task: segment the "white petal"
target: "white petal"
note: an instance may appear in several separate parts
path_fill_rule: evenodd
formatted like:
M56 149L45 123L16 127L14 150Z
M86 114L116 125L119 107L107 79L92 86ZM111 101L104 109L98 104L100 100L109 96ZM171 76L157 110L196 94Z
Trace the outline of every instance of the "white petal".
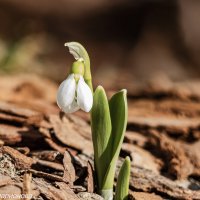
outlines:
M89 87L85 82L82 76L80 76L80 77L77 88L77 102L81 109L85 111L85 112L89 112L91 110L93 103L93 95L90 88Z
M57 94L57 103L60 108L60 109L64 111L68 106L70 106L75 98L76 87L76 83L74 78L74 74L70 74L72 75L69 75L67 79L62 82L59 87Z
M65 113L71 113L75 112L80 109L80 108L77 103L75 99L74 100L70 105L65 107L63 110Z

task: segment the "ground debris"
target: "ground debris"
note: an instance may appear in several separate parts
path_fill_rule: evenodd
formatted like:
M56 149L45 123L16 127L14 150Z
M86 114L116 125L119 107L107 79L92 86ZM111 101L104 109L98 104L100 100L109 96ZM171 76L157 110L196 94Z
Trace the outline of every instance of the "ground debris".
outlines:
M37 187L42 195L43 196L48 199L59 200L65 200L66 198L70 200L79 200L79 199L75 194L71 188L65 183L55 183L55 186L47 182L42 179L34 179L34 181L37 186Z
M12 148L7 146L2 146L4 147L0 147L0 152L3 156L5 154L9 156L13 159L14 164L16 168L17 169L21 169L26 170L24 169L29 169L34 162L33 159L22 154L18 151Z
M7 185L12 183L12 181L11 177L7 175L8 176L5 175L1 175L0 178L0 187L5 186L3 185Z
M92 193L84 192L82 192L78 194L78 196L80 199L87 200L102 200L104 199L100 196L96 194Z
M167 99L162 101L154 100L140 99L142 100L138 100L130 101L129 106L129 118L128 116L129 125L128 126L129 130L137 131L138 129L141 131L145 129L155 129L161 132L161 131L169 135L174 138L178 138L185 141L191 141L199 138L200 136L198 133L200 125L200 109L199 102L192 102L175 100L171 100Z
M90 161L88 161L87 166L87 180L86 178L87 182L87 190L89 193L93 193L94 191L94 172L92 164L91 165Z
M147 199L156 200L163 200L163 198L158 195L157 195L153 193L138 192L130 192L130 194L129 199L138 200L149 200Z
M76 179L74 165L73 167L71 156L69 152L65 151L63 161L64 172L63 179L69 182L71 186L72 186L75 180Z
M14 80L16 84L12 83L6 87L5 78L1 86L6 88L5 95L0 95L0 194L9 193L14 193L18 194L27 193L32 193L35 199L46 199L65 200L66 198L70 200L87 199L102 199L98 195L92 192L96 192L93 168L93 149L91 139L91 133L89 123L89 115L81 112L69 115L60 112L55 104L55 96L56 88L54 84L49 84L50 95L47 91L41 92L48 81L34 83L25 78L20 81ZM196 87L189 84L184 92L184 84L175 84L174 90L171 84L166 87L160 86L156 89L156 84L148 88L133 91L129 89L129 109L128 126L124 141L120 155L121 157L130 156L132 161L130 184L130 195L134 199L138 200L143 199L183 199L187 200L192 199L200 199L200 158L199 154L200 144L200 97ZM119 161L117 169L122 165ZM37 77L32 80L40 80ZM16 99L12 97L16 95Z
M154 173L150 170L143 169L136 166L133 166L131 170L130 188L146 192L150 192L154 191L154 192L164 196L167 196L171 198L178 199L186 199L184 200L191 199L200 199L200 191L193 191L189 189L187 189L181 186L180 182L176 182L162 176Z
M174 179L184 179L191 175L194 169L194 167L187 156L185 152L184 148L182 148L183 144L180 142L175 142L164 134L159 134L159 133L155 131L151 131L151 134L149 134L149 143L151 144L152 152L165 161L164 163L163 170L166 173ZM158 149L159 151L156 150Z
M23 179L23 194L26 194L27 195L25 199L26 200L30 200L31 199L29 195L30 195L32 191L31 187L32 175L31 173L25 173Z

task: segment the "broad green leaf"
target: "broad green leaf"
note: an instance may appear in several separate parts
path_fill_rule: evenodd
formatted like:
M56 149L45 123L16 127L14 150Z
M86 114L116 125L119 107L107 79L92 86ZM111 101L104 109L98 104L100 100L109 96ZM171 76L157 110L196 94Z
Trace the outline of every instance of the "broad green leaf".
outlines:
M83 60L85 67L84 79L87 84L88 84L92 91L93 93L92 80L90 66L90 59L88 54L86 50L80 43L76 42L67 42L69 43L65 43L65 47L66 45L69 49L69 52L73 55L76 60Z
M115 200L127 200L128 198L129 183L130 173L130 158L128 157L126 157L122 166L120 170L117 182L115 196Z
M96 172L97 173L98 185L99 190L103 189L102 188L102 183L108 167L111 159L111 149L108 148L112 145L110 145L111 127L111 123L109 107L107 97L103 88L103 87L99 86L96 90L94 94L93 109L92 107L91 116L92 135L94 150L94 156Z
M127 121L128 110L127 105L127 91L125 90L121 90L121 91L117 93L110 99L109 103L112 128L111 138L112 144L110 148L112 148L111 153L112 160L111 161L105 176L103 184L103 189L109 189L114 186L113 185L114 178L116 165L117 160L119 156L120 151L124 137L125 129L126 131Z

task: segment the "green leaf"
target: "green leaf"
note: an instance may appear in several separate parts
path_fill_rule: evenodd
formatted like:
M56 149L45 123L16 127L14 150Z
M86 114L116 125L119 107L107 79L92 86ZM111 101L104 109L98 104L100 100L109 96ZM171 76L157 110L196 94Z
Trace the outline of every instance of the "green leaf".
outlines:
M121 90L121 91L117 93L111 98L109 102L110 112L112 127L112 131L110 140L112 141L111 149L111 157L112 159L106 173L103 184L103 189L109 189L113 187L114 178L116 165L117 160L119 156L120 151L124 137L125 129L126 131L127 121L128 110L127 105L127 91L125 90Z
M120 170L117 182L115 196L115 200L127 200L128 198L129 183L130 173L130 158L128 157L126 157L124 162Z
M91 112L92 132L92 136L94 149L94 153L95 167L97 175L98 185L99 190L101 190L103 181L105 175L111 159L111 149L108 148L112 145L110 145L111 127L111 123L109 107L108 100L104 90L103 87L99 86L96 90L94 94L94 98L92 111Z
M90 66L90 59L88 54L86 50L80 43L76 42L67 42L69 43L65 43L65 47L66 45L69 49L69 52L73 55L76 60L83 60L85 67L84 79L85 81L91 89L93 93L92 80Z

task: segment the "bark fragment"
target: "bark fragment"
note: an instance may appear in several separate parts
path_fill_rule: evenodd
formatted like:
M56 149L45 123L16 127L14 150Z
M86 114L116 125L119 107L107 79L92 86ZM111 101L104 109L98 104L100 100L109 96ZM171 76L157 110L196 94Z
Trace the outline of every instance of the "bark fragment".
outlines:
M13 148L6 146L4 146L0 148L0 153L9 155L13 160L16 167L16 169L29 169L34 162L33 159L22 154L18 151L13 149Z
M32 197L28 195L31 195L32 189L31 188L32 174L28 173L25 173L23 179L23 194L27 195L25 196L25 200L30 200L31 198Z
M65 151L63 160L64 172L63 179L69 182L71 186L72 186L74 182L76 177L75 175L75 171L74 167L72 163L71 154L70 156L69 152Z
M89 162L91 161L88 161L87 166L87 179L86 177L87 183L87 190L89 193L93 193L94 191L94 171L91 163Z

